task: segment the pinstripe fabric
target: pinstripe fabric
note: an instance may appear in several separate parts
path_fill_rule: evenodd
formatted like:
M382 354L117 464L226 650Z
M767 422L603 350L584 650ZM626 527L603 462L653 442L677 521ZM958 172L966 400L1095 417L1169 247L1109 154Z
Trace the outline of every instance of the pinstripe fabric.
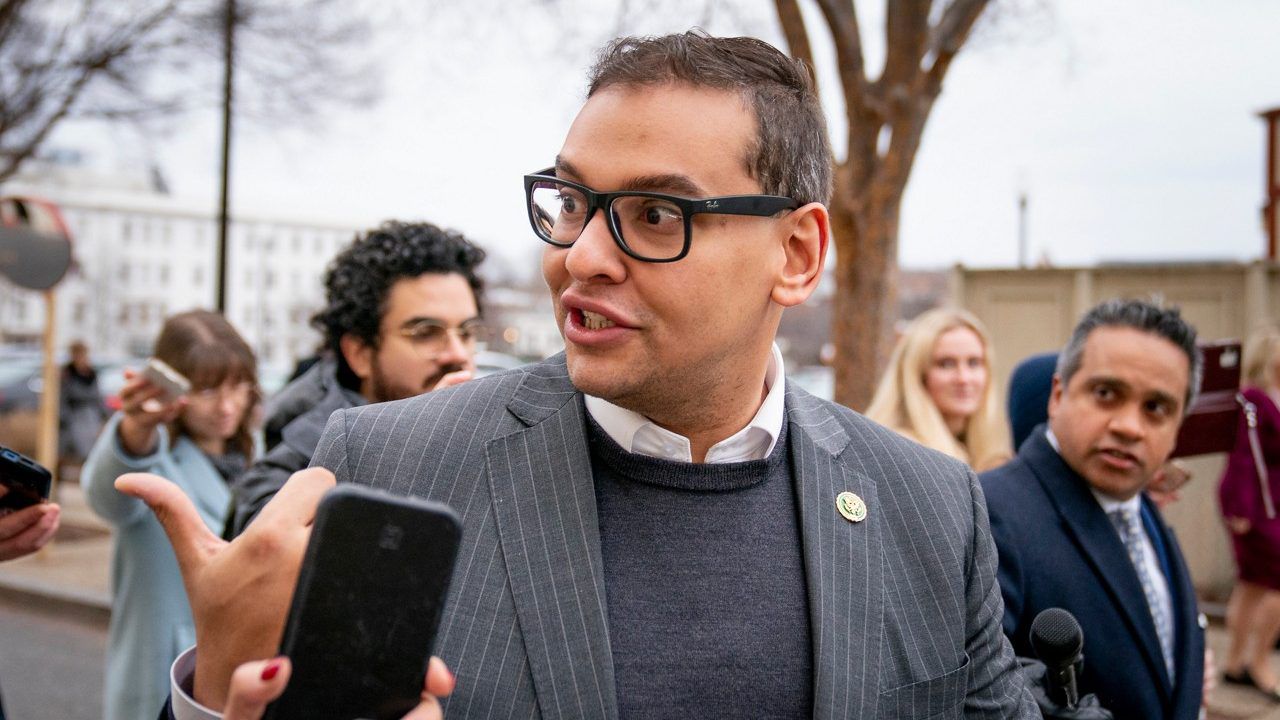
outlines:
M312 463L331 468L340 479L447 502L459 512L464 524L463 543L436 650L458 676L458 688L444 706L448 718L616 718L617 710L605 604L597 513L585 435L583 399L570 383L562 357L408 400L347 410L333 415ZM853 413L787 385L787 405L813 628L816 718L1039 717L1015 670L1013 655L1000 629L1002 610L984 504L972 474L956 462L907 441ZM849 524L835 511L835 496L844 490L860 494L870 509L867 521Z

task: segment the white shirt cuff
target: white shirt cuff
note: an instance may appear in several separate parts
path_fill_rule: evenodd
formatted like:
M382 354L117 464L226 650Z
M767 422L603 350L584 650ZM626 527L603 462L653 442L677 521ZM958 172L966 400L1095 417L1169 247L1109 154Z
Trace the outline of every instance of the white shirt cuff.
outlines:
M193 646L178 656L171 667L171 707L174 720L221 720L222 715L201 705L194 700L192 692L196 660L196 647Z

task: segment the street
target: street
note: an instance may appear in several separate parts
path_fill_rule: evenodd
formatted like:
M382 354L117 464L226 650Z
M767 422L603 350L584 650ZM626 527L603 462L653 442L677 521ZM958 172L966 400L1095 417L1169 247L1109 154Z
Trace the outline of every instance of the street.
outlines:
M0 592L0 680L7 717L11 720L100 720L103 677L103 660L107 637L107 617L105 613L37 599L33 596Z

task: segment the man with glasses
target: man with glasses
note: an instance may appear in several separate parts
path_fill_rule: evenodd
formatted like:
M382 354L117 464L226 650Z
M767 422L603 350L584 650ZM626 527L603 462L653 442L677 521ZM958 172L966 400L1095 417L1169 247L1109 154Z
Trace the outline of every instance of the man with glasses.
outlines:
M805 67L755 38L714 38L696 33L615 40L593 69L588 96L551 168L526 177L527 208L536 236L546 243L541 261L567 351L547 361L416 398L333 415L314 462L348 481L448 502L463 520L463 541L434 649L455 675L432 662L417 717L644 718L1039 717L1003 635L995 553L977 480L965 467L788 383L774 338L783 309L805 302L820 281L829 238L830 152L821 111ZM127 476L120 487L147 499L166 521L188 577L201 633L198 664L188 652L175 675L175 708L193 707L183 685L194 675L195 701L250 717L284 682L259 659L273 655L305 538L308 513L334 477L318 467L296 474L269 508L274 527L258 522L228 547L198 533L170 488L155 478ZM245 589L230 598L223 583Z
M466 382L473 376L476 338L480 330L481 281L476 270L486 254L459 234L428 223L388 222L362 235L332 260L325 275L326 306L312 318L312 324L324 335L325 357L273 397L267 407L265 427L267 453L232 482L234 500L226 537L238 535L295 472L308 466L329 416L336 410L401 399Z

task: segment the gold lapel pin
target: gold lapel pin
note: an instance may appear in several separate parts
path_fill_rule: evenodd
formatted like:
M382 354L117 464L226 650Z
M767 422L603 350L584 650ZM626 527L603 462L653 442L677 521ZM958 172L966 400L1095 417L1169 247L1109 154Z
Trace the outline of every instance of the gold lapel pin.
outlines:
M863 521L867 516L867 507L865 502L857 495L851 492L846 491L839 494L836 499L836 505L837 509L842 516L848 520L855 523Z

